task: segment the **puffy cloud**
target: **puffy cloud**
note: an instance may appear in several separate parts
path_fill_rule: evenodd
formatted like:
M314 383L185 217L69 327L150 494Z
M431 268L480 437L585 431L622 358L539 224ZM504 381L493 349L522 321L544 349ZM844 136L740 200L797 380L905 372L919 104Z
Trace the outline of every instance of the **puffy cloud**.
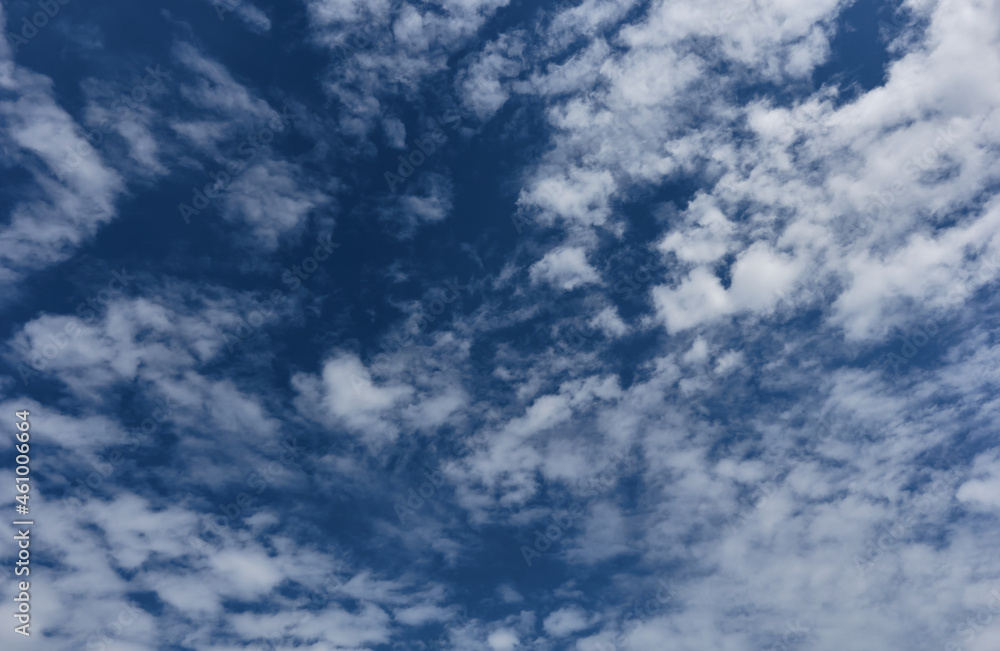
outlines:
M519 639L515 632L508 629L500 629L489 634L487 638L487 643L492 651L512 651L519 646Z
M539 261L532 265L530 269L530 275L533 282L539 283L543 282L551 284L568 291L585 284L599 282L599 277L596 271L587 262L585 250L578 247L563 247L549 252Z
M566 607L555 611L548 615L543 622L543 629L550 635L556 637L565 637L583 630L588 627L588 620L585 613L582 609L574 607Z

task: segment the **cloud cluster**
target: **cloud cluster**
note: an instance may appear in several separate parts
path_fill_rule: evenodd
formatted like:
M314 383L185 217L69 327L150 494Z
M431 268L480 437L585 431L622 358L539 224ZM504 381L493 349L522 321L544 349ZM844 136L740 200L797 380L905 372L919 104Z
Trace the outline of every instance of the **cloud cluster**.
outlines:
M874 85L839 70L860 10L845 2L608 0L530 7L492 0L422 2L309 0L299 13L229 1L199 4L220 31L237 17L257 48L276 40L319 67L293 79L274 78L229 56L224 37L196 39L198 20L171 12L162 91L137 100L146 56L86 78L74 96L0 44L0 146L16 183L4 184L3 257L4 413L29 408L45 462L44 489L33 494L39 514L37 624L55 648L268 648L637 651L688 649L996 649L1000 558L992 548L1000 484L997 317L1000 8L986 0L905 1L888 41L866 44L883 75ZM173 225L139 229L141 206L158 215L166 204ZM65 150L89 153L66 166ZM121 244L141 229L149 240ZM18 649L8 626L0 640Z

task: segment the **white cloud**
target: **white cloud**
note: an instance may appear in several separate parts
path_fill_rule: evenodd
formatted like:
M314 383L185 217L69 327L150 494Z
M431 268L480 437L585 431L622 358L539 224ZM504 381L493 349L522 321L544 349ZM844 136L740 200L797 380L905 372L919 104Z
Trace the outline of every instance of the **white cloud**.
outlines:
M515 589L511 585L504 584L499 586L497 590L501 598L504 603L518 603L523 601L524 597Z
M461 90L464 104L474 112L482 122L491 118L509 98L511 92L505 87L504 80L515 76L520 72L522 65L519 60L524 46L519 35L503 35L499 40L487 44L474 63L468 67L461 85Z
M403 385L383 385L372 378L368 370L356 355L343 353L327 359L323 366L321 385L314 387L310 378L302 376L296 381L301 391L310 393L318 392L319 404L334 418L363 433L366 438L395 437L395 428L383 420L383 415L412 394L413 388Z
M519 639L515 632L509 629L500 629L490 633L487 639L487 643L492 651L511 651L519 646Z
M959 486L956 496L958 500L973 508L989 511L995 511L1000 505L1000 464L1000 460L995 453L985 453L975 459L971 473L973 477Z
M710 271L702 267L695 268L675 291L663 286L654 287L652 295L658 313L665 323L669 331L675 332L687 329L707 321L712 321L729 313L731 309L731 299L717 277Z
M254 165L244 172L228 187L222 198L222 217L228 221L246 224L250 229L257 244L265 250L276 250L282 239L301 231L305 227L310 213L328 200L321 192L300 187L301 170L286 162L267 160Z
M455 614L453 609L445 608L431 604L421 604L397 610L393 616L402 623L411 626L423 626L430 623L441 622L447 621L453 618Z
M777 253L764 243L755 243L739 255L732 267L732 281L729 289L723 288L721 281L706 267L696 267L676 290L663 286L653 287L653 299L658 313L671 332L676 332L744 311L769 312L795 284L801 265L787 256Z
M600 329L606 336L615 337L619 337L629 332L629 327L620 317L617 311L614 307L606 307L588 322L589 327Z
M564 607L549 614L545 619L543 623L543 627L546 633L554 637L565 637L583 630L589 626L586 614L583 610L577 607Z
M231 13L241 20L253 31L259 33L265 33L271 30L271 22L266 13L247 0L237 0L233 2L220 2L216 0L209 0L217 16L224 22L227 16Z
M696 216L697 227L685 230L674 230L662 239L657 248L665 253L674 253L681 261L697 264L713 263L723 256L730 247L729 238L735 227L725 216L704 194L692 201L685 213Z
M431 75L447 69L449 56L463 48L484 24L508 0L445 0L432 6L422 6L406 3L397 4L384 1L369 3L310 0L308 4L311 25L315 38L335 54L326 87L331 96L336 97L344 108L339 120L342 128L363 139L378 121L382 109L379 98L394 95L402 88L414 90Z
M543 282L551 284L568 291L585 284L599 282L600 278L596 271L587 262L585 249L577 247L563 247L548 252L542 259L531 266L530 275L532 282L539 283Z
M540 220L544 223L552 222L556 217L572 222L577 221L587 224L600 225L606 221L610 213L608 198L614 189L615 183L612 176L606 171L589 171L574 167L564 174L559 173L541 178L528 190L523 191L519 199L519 206L536 206L542 210Z
M6 125L0 134L0 143L10 164L23 165L31 181L21 184L0 227L0 236L7 245L0 254L0 279L9 287L29 273L68 259L76 249L116 216L115 201L126 189L122 177L102 161L100 155L73 156L71 150L94 154L83 130L56 101L52 80L14 63L6 39L0 51L0 85L6 96L0 103L0 117ZM6 29L0 16L0 29Z

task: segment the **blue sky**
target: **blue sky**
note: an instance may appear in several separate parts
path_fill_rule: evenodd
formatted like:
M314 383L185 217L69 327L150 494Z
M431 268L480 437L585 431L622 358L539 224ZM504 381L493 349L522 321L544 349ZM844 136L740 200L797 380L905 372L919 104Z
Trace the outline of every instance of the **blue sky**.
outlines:
M987 1L588 0L567 2L342 0L145 2L1 1L0 7L0 399L12 435L0 437L0 486L15 488L15 411L30 409L32 438L32 637L0 627L3 649L234 650L238 649L527 651L992 650L1000 646L1000 471L996 286L1000 270L1000 7ZM3 599L13 605L15 542L4 542Z

